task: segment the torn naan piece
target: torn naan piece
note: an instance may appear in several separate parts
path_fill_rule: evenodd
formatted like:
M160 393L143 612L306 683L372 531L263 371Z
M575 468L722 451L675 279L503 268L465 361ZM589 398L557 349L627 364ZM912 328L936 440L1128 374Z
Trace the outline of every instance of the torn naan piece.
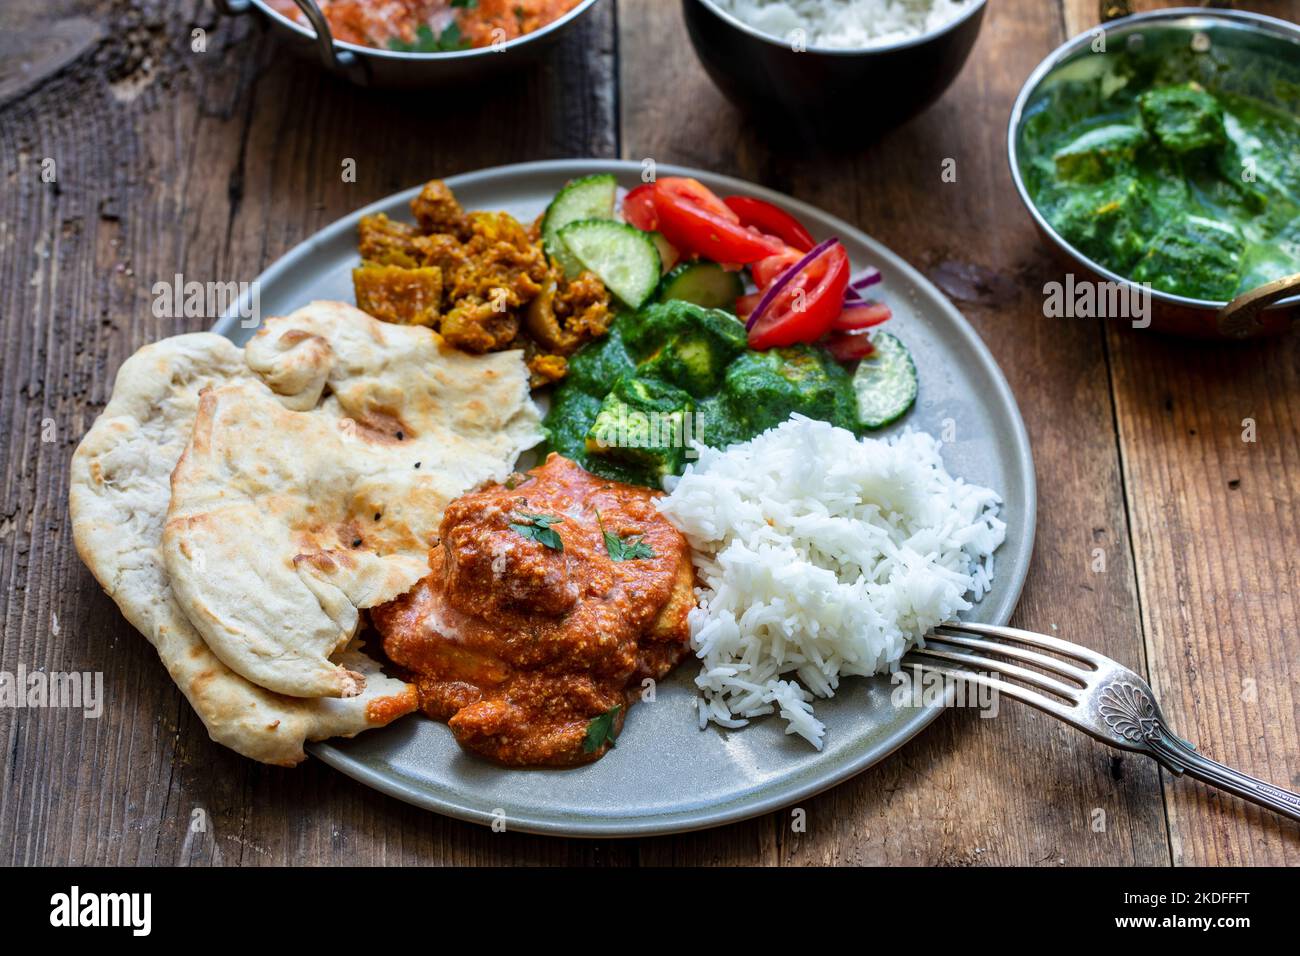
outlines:
M180 604L212 650L237 673L278 693L306 697L347 697L364 691L366 676L330 659L356 633L362 609L392 600L428 573L427 555L447 503L487 480L505 480L520 453L541 440L540 413L531 399L521 351L469 355L447 347L429 328L388 325L340 303L314 303L286 317L271 319L246 348L246 361L259 377L259 384L235 383L203 394L190 443L173 473L171 500L163 540L164 561Z
M275 694L234 673L212 652L176 602L161 555L161 537L170 495L170 475L189 439L201 389L237 382L256 385L240 349L219 335L200 333L172 337L142 348L121 366L109 404L79 445L71 464L70 506L75 543L80 556L129 621L149 639L172 678L201 719L212 739L250 758L287 767L304 760L303 742L355 734L385 724L417 708L414 687L383 674L378 665L352 645L338 657L345 668L366 678L363 694L347 699L306 699Z

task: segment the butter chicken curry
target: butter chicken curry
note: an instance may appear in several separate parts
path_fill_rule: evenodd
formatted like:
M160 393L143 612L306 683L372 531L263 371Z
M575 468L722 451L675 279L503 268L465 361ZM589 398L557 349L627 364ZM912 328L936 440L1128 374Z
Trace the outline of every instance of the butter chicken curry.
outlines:
M562 456L551 454L545 464L526 474L463 496L448 507L429 558L431 573L409 593L371 612L389 658L412 674L425 714L446 721L461 746L507 765L571 765L595 760L610 747L645 679L662 679L688 652L688 613L694 605L694 573L686 539L654 508L658 492L594 476Z

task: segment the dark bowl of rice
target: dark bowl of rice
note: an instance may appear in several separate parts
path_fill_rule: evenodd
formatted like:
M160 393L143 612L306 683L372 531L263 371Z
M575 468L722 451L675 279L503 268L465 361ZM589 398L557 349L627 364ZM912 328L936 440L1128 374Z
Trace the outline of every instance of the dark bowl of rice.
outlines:
M843 142L864 142L914 116L938 99L960 72L979 34L987 0L755 0L682 0L685 22L693 47L710 78L732 102L773 133Z

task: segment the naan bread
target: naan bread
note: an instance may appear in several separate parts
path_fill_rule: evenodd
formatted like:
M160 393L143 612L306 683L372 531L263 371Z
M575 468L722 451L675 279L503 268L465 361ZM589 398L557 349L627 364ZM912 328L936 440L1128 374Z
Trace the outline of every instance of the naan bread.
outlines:
M271 389L241 381L206 392L201 399L190 443L174 471L162 553L179 603L211 649L231 668L255 683L283 694L305 697L349 697L364 691L366 677L330 659L357 631L360 609L384 603L407 591L428 572L427 555L448 502L487 480L505 480L519 454L541 439L539 411L530 399L526 368L519 351L470 355L448 348L431 329L383 323L341 303L315 303L283 318L270 319L246 349L247 364Z
M347 669L365 675L365 692L346 700L293 698L269 692L235 673L213 654L174 599L160 550L171 472L188 441L201 389L239 381L266 392L247 368L241 351L221 336L204 333L172 337L141 349L120 367L111 401L81 443L72 459L70 501L75 543L80 556L129 621L151 641L175 683L190 702L214 740L250 758L272 764L293 765L304 759L303 741L350 735L385 724L417 708L413 687L382 674L378 666L352 646L339 657Z

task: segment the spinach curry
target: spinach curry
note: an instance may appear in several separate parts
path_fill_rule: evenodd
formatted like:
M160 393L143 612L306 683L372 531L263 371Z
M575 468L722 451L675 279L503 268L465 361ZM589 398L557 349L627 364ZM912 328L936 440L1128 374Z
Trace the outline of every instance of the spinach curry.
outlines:
M1034 203L1053 228L1074 247L1109 270L1162 291L1192 298L1223 301L1265 282L1300 270L1300 125L1295 114L1240 93L1208 89L1193 80L1143 82L1109 75L1066 84L1027 118L1021 133L1021 171Z
M663 476L683 472L691 439L716 448L747 440L785 420L795 411L861 433L851 376L826 351L810 345L756 352L747 348L744 325L731 313L670 299L617 317L605 339L590 343L570 359L568 379L554 392L545 424L547 435L545 451L556 451L600 476L659 488Z

